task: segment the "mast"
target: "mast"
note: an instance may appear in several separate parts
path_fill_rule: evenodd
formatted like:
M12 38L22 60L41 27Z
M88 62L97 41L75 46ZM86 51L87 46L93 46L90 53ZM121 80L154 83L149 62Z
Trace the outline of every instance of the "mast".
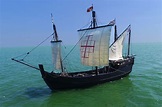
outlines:
M58 37L56 27L53 20L53 16L51 12L51 18L53 26L54 33L53 38L55 41L58 41Z
M109 49L109 60L116 60L123 59L123 54L122 56L124 41L126 36L129 36L129 27L131 26L128 26L116 39L110 46Z
M58 41L58 37L56 27L54 23L53 24L54 35L53 38L55 38L56 41Z
M117 26L115 24L114 31L114 41L116 41L117 37Z
M96 13L93 9L92 7L92 24L93 24L92 28L95 28L97 26L96 17ZM97 76L98 74L98 66L95 66L96 72L95 70ZM92 4L92 6L93 6L93 5Z
M59 40L58 37L56 27L53 20L53 16L51 12L51 16L53 27L54 32L53 39L51 42L52 45L52 43L56 44L56 47L54 48L60 48L53 51L57 51L56 50L58 51L58 55L55 57L53 58L57 58L59 55L59 60L61 68L61 72L65 71L63 69L62 59L61 54L61 48L60 50L61 47L60 42L61 44L62 40Z
M128 44L128 57L130 54L130 46L131 34L131 27L130 25L128 31L129 29L129 31Z
M82 29L78 30L78 31L80 38L80 51L81 63L84 65L88 66L95 67L96 75L98 75L98 67L103 66L108 66L109 64L109 57L108 53L110 38L111 33L111 29L113 25L107 25L109 24L102 26L97 26L96 23L96 16L94 10L92 13L91 27L90 27L86 29ZM88 12L92 11L92 7L93 9L92 5L91 7L87 9L87 13Z
M95 11L92 10L92 19L93 17L92 22L93 26L91 27L95 28L97 25L96 19L96 15Z

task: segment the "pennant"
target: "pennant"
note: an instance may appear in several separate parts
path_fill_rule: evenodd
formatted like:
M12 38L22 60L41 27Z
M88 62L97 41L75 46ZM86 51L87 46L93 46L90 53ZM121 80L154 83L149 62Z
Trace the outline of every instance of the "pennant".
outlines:
M111 21L110 21L108 25L112 25L111 26L115 25L115 19Z
M93 6L92 6L88 8L87 11L88 12L92 11L93 10Z

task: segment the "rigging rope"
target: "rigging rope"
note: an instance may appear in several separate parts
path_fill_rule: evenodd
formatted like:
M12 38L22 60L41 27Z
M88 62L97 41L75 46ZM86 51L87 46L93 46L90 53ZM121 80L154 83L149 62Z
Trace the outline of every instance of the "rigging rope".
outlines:
M62 62L66 59L75 48L77 45L87 32L87 30L79 40L69 52L63 59ZM92 27L92 22L91 20L89 27L88 28ZM90 23L86 23L88 24L84 26L86 26ZM96 22L96 24L97 24L97 23Z
M78 44L80 41L84 36L87 32L89 30L86 30L86 31L83 35L73 47L63 59L62 62L66 59L75 48Z
M34 51L35 49L38 48L41 44L43 44L46 40L48 40L51 36L53 36L54 33L51 34L51 35L44 39L42 42L39 43L38 45L31 49L30 51L28 51L27 53L25 53L16 57L12 58L12 59L17 58L22 56L24 56L22 59L19 60L24 61L25 58L33 51ZM24 55L25 55L25 56Z

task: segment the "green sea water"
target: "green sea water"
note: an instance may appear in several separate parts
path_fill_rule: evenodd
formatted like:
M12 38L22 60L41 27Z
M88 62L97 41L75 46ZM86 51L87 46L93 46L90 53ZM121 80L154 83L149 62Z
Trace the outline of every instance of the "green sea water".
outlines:
M17 56L21 54L29 51L32 47L5 48L0 48L0 107L162 107L162 43L140 43L138 44L132 44L132 53L136 54L135 61L131 74L128 76L119 80L95 86L90 88L82 89L75 89L64 91L59 91L57 90L52 92L44 82L39 71L33 69L17 63L11 60L11 58ZM26 57L25 61L29 62L35 66L36 66L40 63L44 64L44 68L48 71L52 71L51 48L47 46L48 47L41 47L34 51ZM78 53L74 51L67 59L69 60L65 62L69 71L73 70L76 71L80 69L86 69L89 67L84 67L77 63L78 59Z

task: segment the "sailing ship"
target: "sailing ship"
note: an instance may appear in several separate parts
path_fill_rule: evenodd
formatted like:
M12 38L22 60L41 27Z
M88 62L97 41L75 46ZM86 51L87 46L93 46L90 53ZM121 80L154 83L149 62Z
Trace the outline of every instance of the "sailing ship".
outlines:
M81 63L86 66L90 66L94 69L84 71L66 72L61 52L61 47L62 40L60 40L57 34L56 27L54 23L53 24L53 31L54 29L53 37L51 41L52 51L52 55L53 65L55 70L60 70L61 72L59 73L54 71L50 72L46 71L41 63L40 65L39 63L39 68L35 67L32 66L22 61L13 58L11 59L15 61L26 65L35 69L40 70L42 77L51 90L73 89L80 88L84 88L111 81L117 80L122 78L128 75L132 70L132 69L134 62L134 55L130 55L130 45L131 33L131 29L130 25L125 29L121 35L117 36L117 28L115 24L115 20L112 21L106 25L98 26L97 25L96 18L96 14L94 10L92 5L91 7L87 9L87 12L92 12L92 19L90 27L83 29L79 29L78 32L80 38L78 42L80 50L80 55ZM123 42L126 37L127 35L128 37L128 54L124 56L123 55L123 48L124 42ZM111 45L110 43L110 38L112 30L113 27L114 29L114 41Z

